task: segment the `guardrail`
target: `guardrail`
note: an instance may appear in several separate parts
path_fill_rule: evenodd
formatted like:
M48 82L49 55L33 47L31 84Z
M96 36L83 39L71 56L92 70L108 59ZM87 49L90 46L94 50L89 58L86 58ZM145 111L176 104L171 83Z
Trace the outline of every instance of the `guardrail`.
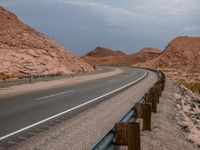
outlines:
M151 130L151 112L157 112L157 103L159 103L159 98L161 94L164 89L165 81L165 76L163 72L150 69L147 69L154 72L158 75L158 80L150 90L142 97L138 103L137 103L121 118L119 120L107 133L107 134L102 137L96 144L92 146L91 150L106 150L113 149L118 146L128 146L128 150L139 150L141 149L140 142L140 125L137 121L136 123L137 118L143 118L143 130Z
M36 75L22 76L16 77L16 79L15 80L9 79L6 80L0 79L0 87L6 87L16 85L30 83L32 83L40 81L47 81L57 79L66 78L70 78L76 76L80 76L84 74L90 74L92 73L87 73L83 72L85 73L67 74L69 75L55 74L40 75Z
M15 85L30 83L32 83L40 81L47 81L57 79L65 78L69 78L77 76L87 75L90 74L94 74L98 72L99 73L106 71L105 67L103 70L102 70L97 67L96 66L96 71L90 72L80 72L72 74L54 74L38 75L27 75L14 77L16 78L14 80L5 78L0 78L0 88L2 88Z
M1 79L0 82L0 87L4 87L13 85L22 84L35 82L44 80L44 81L53 79L58 78L68 77L66 75L56 74L49 74L47 75L34 75L24 76L20 76L13 80L11 79L6 79L8 80L4 79L5 80Z

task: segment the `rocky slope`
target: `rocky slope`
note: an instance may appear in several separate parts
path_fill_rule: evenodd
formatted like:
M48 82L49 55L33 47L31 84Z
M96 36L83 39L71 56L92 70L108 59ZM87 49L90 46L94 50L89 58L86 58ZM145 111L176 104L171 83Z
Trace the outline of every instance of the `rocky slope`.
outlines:
M171 75L177 79L182 80L184 80L184 82L200 82L200 37L192 37L182 36L174 39L169 43L161 54L157 57L144 63L137 64L137 66L160 69Z
M187 133L187 137L190 142L193 143L195 143L200 149L200 94L196 94L191 91L183 85L179 84L178 83L179 89L179 93L175 93L174 95L176 102L176 106L178 113L177 111L176 117L177 123L183 131Z
M144 62L153 58L157 57L160 53L161 52L159 49L149 48L145 48L141 50L137 53L136 54L128 55L120 51L114 51L106 48L98 47L97 48L93 50L85 55L80 58L82 58L87 62L92 65L128 65L132 65L132 64Z
M134 54L130 55L133 59L133 64L142 63L152 59L158 56L161 52L161 50L156 48L153 48L148 47L144 48L140 50L138 50L140 51Z
M173 40L169 43L161 54L156 58L152 60L151 60L144 64L145 66L157 68L169 68L180 69L186 72L199 73L200 73L200 37L190 37L185 36L181 37L178 37Z
M93 68L88 64L79 58L75 56L61 45L39 32L30 27L22 22L12 13L6 10L2 7L0 7L0 64L1 62L0 69L0 76L7 76L12 77L32 74L36 75L41 74L72 74L76 73L81 72L93 71Z

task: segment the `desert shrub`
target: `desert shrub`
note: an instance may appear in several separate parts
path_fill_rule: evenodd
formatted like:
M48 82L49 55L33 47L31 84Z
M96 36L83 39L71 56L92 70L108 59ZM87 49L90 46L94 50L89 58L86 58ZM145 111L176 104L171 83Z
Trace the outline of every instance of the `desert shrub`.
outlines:
M191 83L190 82L189 87L193 92L197 93L200 93L200 82L198 83Z
M9 76L6 75L2 73L0 73L0 79L4 81L5 81L10 78L9 77Z

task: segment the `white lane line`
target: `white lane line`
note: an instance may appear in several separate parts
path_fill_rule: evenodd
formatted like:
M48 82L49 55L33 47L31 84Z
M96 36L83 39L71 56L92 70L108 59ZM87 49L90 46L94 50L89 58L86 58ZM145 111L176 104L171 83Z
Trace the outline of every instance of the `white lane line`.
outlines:
M21 129L8 134L1 137L0 136L0 141L1 141L7 138L17 134L24 131L36 126L50 120L60 116L76 109L86 105L93 102L98 100L102 98L112 94L121 90L139 81L144 78L147 74L146 70L145 72L144 70L145 73L142 77L130 83L119 88L115 90L105 94L101 96L95 98L84 103L72 108L67 110L55 115L40 121L28 126Z
M73 92L73 90L69 90L71 91L67 91L55 94L43 97L35 99L35 101L37 101L45 99L52 97L53 97L64 94Z

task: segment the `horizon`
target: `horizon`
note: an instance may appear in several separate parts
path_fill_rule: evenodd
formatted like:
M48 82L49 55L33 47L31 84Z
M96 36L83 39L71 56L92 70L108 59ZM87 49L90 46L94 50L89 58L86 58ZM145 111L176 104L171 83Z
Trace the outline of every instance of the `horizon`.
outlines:
M45 0L41 2L37 0L33 1L31 0L27 1L23 0L15 1L9 1L1 0L0 5L17 15L20 20L53 39L57 41L77 56L81 56L85 54L99 46L115 50L120 50L128 54L132 54L137 52L144 47L148 47L157 48L163 50L168 43L171 40L178 36L199 36L200 34L199 17L198 8L200 4L197 0L190 0L192 1L183 0L169 1L165 0L161 2L157 0L154 0L150 2L143 0L129 1L126 3L119 1L113 1L109 0L105 1L77 0L73 1L69 0Z

